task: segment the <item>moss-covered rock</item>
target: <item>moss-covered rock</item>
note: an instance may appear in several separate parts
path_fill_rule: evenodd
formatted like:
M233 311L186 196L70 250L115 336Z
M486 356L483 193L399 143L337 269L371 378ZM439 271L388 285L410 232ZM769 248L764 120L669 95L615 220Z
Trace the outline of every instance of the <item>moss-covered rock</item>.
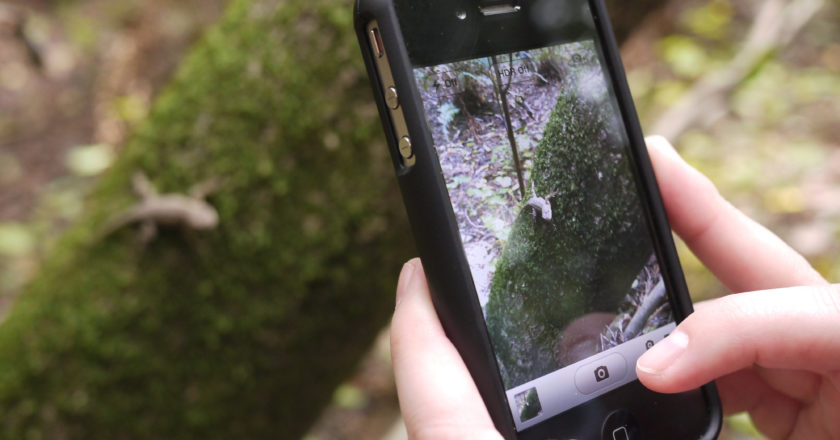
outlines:
M304 432L390 316L396 274L407 255L403 217L379 123L352 30L352 4L335 0L234 0L221 23L207 33L154 106L150 118L132 138L116 166L91 195L86 215L64 238L0 327L0 439L296 438ZM143 171L162 192L185 192L192 184L215 177L222 187L208 199L220 214L220 226L208 233L169 227L144 247L136 245L137 227L126 227L103 238L99 232L114 215L137 201L129 182L134 171Z
M563 355L556 350L563 329L575 318L591 312L615 312L633 280L650 256L652 249L625 149L626 142L620 123L603 87L590 95L575 95L575 86L569 85L558 100L535 154L532 176L536 194L545 197L554 193L550 198L552 217L548 222L530 206L523 206L497 264L486 312L490 333L506 386L516 386L564 366Z

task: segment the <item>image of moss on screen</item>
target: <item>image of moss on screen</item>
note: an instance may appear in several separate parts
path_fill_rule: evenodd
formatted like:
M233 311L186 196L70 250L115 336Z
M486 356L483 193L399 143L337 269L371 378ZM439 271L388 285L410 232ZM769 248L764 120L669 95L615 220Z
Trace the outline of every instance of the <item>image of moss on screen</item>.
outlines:
M599 335L612 322L639 275L650 261L653 251L625 149L627 142L602 75L583 75L577 79L578 84L567 84L557 101L535 152L531 174L533 197L524 201L496 265L486 309L488 327L506 387L515 387L603 350Z

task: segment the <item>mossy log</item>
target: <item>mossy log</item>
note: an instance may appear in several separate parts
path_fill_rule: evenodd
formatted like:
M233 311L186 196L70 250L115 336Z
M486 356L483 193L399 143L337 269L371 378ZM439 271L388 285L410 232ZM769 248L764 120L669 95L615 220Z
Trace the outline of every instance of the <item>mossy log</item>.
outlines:
M352 30L351 3L337 0L234 0L220 23L207 32L154 105L150 116L128 142L119 160L89 197L85 215L61 240L0 327L0 439L297 438L307 430L341 379L349 373L392 311L395 276L411 250L383 138ZM161 192L184 192L197 183L216 178L222 187L208 198L221 217L217 228L208 232L164 227L150 243L138 245L136 227L128 226L102 237L109 220L138 201L131 188L131 175L144 172Z
M84 217L63 239L0 327L0 439L296 438L302 435L390 317L397 272L411 251L390 162L352 30L351 4L324 0L243 0L232 3L221 23L209 31L156 102L148 120L131 139L117 163L90 197ZM221 188L208 199L221 216L217 229L208 232L166 227L146 246L137 244L138 227L127 226L104 237L99 232L118 213L137 202L130 179L137 170L145 173L161 192L185 192L196 183L216 178Z
M569 86L556 103L535 154L532 176L536 194L545 195L555 193L549 200L553 216L548 222L529 206L523 206L497 264L487 307L488 326L506 386L516 386L564 366L563 353L558 353L557 346L563 330L573 319L588 313L615 312L633 280L650 256L652 250L624 146L626 142L614 111L606 97L580 96L573 93L575 86Z

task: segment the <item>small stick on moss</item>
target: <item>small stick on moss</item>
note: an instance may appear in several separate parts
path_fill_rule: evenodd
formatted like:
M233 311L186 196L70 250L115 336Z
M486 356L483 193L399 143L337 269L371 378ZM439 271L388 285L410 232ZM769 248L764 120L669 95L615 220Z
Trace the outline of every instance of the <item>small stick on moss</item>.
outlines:
M624 331L624 341L629 340L640 334L649 319L659 307L667 301L667 297L664 282L660 279L659 281L644 298L641 304Z

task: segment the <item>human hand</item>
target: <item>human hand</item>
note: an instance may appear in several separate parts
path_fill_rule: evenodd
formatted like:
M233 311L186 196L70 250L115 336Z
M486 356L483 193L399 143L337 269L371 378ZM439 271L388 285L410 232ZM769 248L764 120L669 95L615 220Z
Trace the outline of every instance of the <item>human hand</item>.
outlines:
M840 439L840 285L831 286L797 253L766 229L751 220L723 199L710 181L683 161L664 138L648 138L648 146L671 225L706 266L733 292L750 291L703 303L666 338L640 357L637 363L637 373L643 384L656 391L667 393L685 391L716 379L725 413L749 412L758 429L770 438L803 439Z
M410 439L501 439L501 435L496 431L477 389L460 355L445 334L432 304L423 268L419 259L414 258L405 264L401 272L397 290L396 306L391 326L391 353L402 414Z
M822 284L821 293L806 294L800 299L796 291L743 294L698 306L698 311L679 326L690 342L672 368L657 372L655 353L664 350L676 339L678 352L682 336L678 331L649 351L637 373L646 385L661 392L675 392L696 387L726 373L742 370L722 378L718 383L726 413L750 410L758 427L772 437L811 438L840 438L835 424L840 405L838 373L822 376L813 367L840 365L838 358L840 301L836 287L833 292L803 258L770 232L745 216L721 198L711 182L684 162L663 138L650 138L648 144L671 225L724 284L733 291L768 289L803 284ZM457 351L445 335L432 305L421 264L415 259L405 264L398 287L397 305L391 327L392 355L403 415L410 438L499 438L472 380ZM772 364L749 368L754 361L794 355L804 362L822 355L818 353L798 353L816 347L827 349L822 359L806 368L771 370ZM828 301L818 314L812 316L810 307L822 300ZM750 341L749 336L756 340L750 351L739 346L740 341ZM713 355L698 362L693 360L698 350ZM718 339L708 342L706 333L694 335L698 332L714 331ZM740 309L741 302L749 299L754 308ZM836 430L823 434L813 430L823 426ZM753 313L747 320L737 313L752 309ZM798 317L793 326L786 325L792 314ZM745 352L756 356L760 347L763 358L743 356ZM813 396L810 404L796 403ZM719 351L705 351L707 343ZM795 344L807 338L804 348ZM710 324L693 326L695 321Z

